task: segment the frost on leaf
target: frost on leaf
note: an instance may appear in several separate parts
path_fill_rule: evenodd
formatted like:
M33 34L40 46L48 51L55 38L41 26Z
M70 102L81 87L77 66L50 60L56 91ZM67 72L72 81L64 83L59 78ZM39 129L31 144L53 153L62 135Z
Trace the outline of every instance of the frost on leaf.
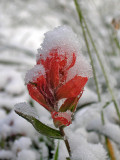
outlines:
M15 112L23 113L24 114L29 116L34 117L37 119L39 119L37 114L35 110L36 109L31 108L31 106L24 102L20 103L19 103L15 105Z

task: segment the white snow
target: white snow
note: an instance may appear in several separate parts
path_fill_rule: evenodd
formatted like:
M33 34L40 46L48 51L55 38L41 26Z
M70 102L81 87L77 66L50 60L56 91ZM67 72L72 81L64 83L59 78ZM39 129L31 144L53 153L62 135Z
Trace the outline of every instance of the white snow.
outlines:
M108 137L114 141L115 142L119 144L120 144L120 127L118 125L110 123L106 118L104 126L102 123L101 117L99 114L97 117L92 119L88 124L86 128L90 131L91 130L98 132Z
M22 150L22 151L18 153L18 155L17 160L36 160L36 156L34 151L30 150Z
M59 141L59 149L58 160L64 160L66 158L64 157L69 157L66 147L64 141ZM55 140L55 148L57 148L58 142L58 140Z
M74 52L77 56L78 55L81 53L81 49L79 41L77 35L73 32L71 28L67 26L59 26L61 27L57 27L52 31L48 31L50 32L45 33L45 37L40 49L38 49L37 61L39 60L40 56L41 53L43 55L41 56L45 59L49 56L49 52L54 49L57 49L58 50L58 54L63 55L66 53L69 59L70 57Z
M10 94L20 94L25 91L25 88L21 74L21 73L18 72L13 69L13 71L11 68L11 71L8 67L7 69L4 69L0 70L0 76L1 74L0 83L0 87L1 89L5 89L6 92Z
M114 58L114 56L110 58L111 62L111 63L115 68L119 69L120 67L120 56L115 56Z
M1 109L0 110L0 120L1 120L6 117L7 114L6 114L5 110Z
M14 111L11 111L6 117L0 120L0 133L1 137L6 138L9 136L19 134L26 135L30 137L33 137L36 132L35 131L31 124L21 117L17 115Z
M42 141L39 145L39 146L41 150L42 158L45 160L49 159L48 158L48 152L49 152L47 147L45 143L43 142Z
M67 78L67 82L68 81L74 77L75 77L75 75L81 76L84 77L88 77L88 78L92 77L92 69L89 63L86 58L81 55L83 54L80 54L79 57L77 57L75 65L71 68L70 69L68 72Z
M0 106L1 108L4 107L8 109L13 109L13 108L15 104L24 100L27 101L29 101L30 98L27 92L19 95L20 96L13 96L5 92L1 92L0 95Z
M94 144L87 142L86 137L85 139L82 135L78 134L73 134L72 132L70 133L71 132L67 133L68 137L68 140L70 144L72 155L72 160L102 160L100 159L105 160L107 158L105 150L104 150L102 145L100 144Z
M14 67L12 68L5 66L7 67L1 67L0 65L0 76L1 74L0 81L0 107L2 108L4 107L10 110L11 109L13 108L14 104L24 100L29 100L29 97L25 87L23 78L21 72L15 69Z
M45 75L45 70L43 66L41 65L35 65L32 69L27 72L25 78L25 82L26 84L30 82L35 82L39 76L44 75Z
M31 139L28 137L23 137L19 138L17 141L16 139L13 145L12 149L15 153L25 149L28 149L32 143Z
M90 78L92 75L92 71L91 67L89 63L83 56L81 53L80 41L79 40L77 36L72 30L70 27L66 26L61 26L56 28L52 31L48 31L50 32L45 33L45 37L40 49L38 49L37 61L42 58L45 59L50 56L49 53L53 50L57 49L58 55L63 55L64 59L66 54L67 58L67 65L69 66L71 63L73 57L73 53L75 54L76 60L75 65L68 71L67 80L68 81L73 78L77 75L84 77L86 77Z
M24 102L20 103L19 103L15 105L15 111L20 113L24 113L23 114L31 116L36 118L37 120L38 118L38 116L36 110L33 108L28 104Z
M3 137L5 145L4 149L0 148L0 159L13 160L38 160L42 159L42 154L44 160L48 160L49 158L48 146L46 144L50 145L50 141L45 137L39 134L37 134L31 124L16 114L11 110L15 104L24 101L28 102L33 102L33 106L36 108L41 121L46 124L51 123L53 125L50 113L37 103L32 101L25 88L24 83L23 76L28 69L35 65L35 57L36 49L43 40L44 33L52 29L56 26L66 24L72 27L78 35L73 37L69 28L65 26L66 30L62 31L61 27L47 33L45 37L50 39L44 40L44 41L38 54L38 59L40 58L40 54L42 54L42 58L46 59L47 55L52 48L60 46L62 47L57 49L59 50L59 54L64 54L65 50L68 51L68 58L72 51L76 51L75 54L79 57L83 57L81 53L87 55L87 50L85 45L81 41L77 42L77 36L83 37L81 30L81 27L78 22L77 12L75 12L75 8L73 0L66 1L62 0L57 1L53 0L52 2L48 0L44 1L40 0L30 1L6 1L1 1L0 10L0 21L2 22L0 25L0 144ZM104 144L104 135L109 136L114 150L116 160L120 160L120 140L119 136L120 134L119 119L113 104L112 103L104 109L102 108L105 103L98 103L97 96L95 89L95 85L92 83L86 83L91 88L90 93L86 87L80 100L78 105L96 102L95 105L88 105L76 112L74 121L72 123L68 128L72 130L73 138L70 134L71 147L73 144L72 158L76 160L82 158L82 160L86 159L91 160L95 159L94 152L96 156L101 155L101 160L105 160L101 147L98 143ZM86 0L84 1L79 1L81 7L95 44L99 53L100 53L103 63L106 64L105 68L109 77L110 85L112 85L115 96L119 103L118 104L120 109L120 63L119 48L113 38L118 38L120 44L120 29L114 32L111 22L113 18L120 17L120 0L115 1L111 0L101 1L102 0L92 1ZM102 99L110 100L110 96L107 90L105 81L92 47L90 46L99 83L101 87L101 95ZM86 64L82 58L77 60L79 66L75 64L75 67L70 69L67 79L68 81L76 74L91 77L89 65L86 66ZM65 160L68 155L64 142L65 141L60 141L59 156L59 160ZM105 125L102 127L100 115L101 110L103 110L105 119ZM36 139L36 144L38 148L37 150L34 146L34 139ZM72 61L72 57L69 57L68 64ZM93 129L93 132L88 132L87 129ZM55 32L60 29L59 36ZM23 150L16 152L18 147ZM57 37L56 38L52 36L54 32ZM15 141L12 140L14 135L15 137ZM78 158L81 152L82 157ZM67 43L67 48L63 45ZM50 46L46 46L48 42ZM38 19L37 15L40 15ZM84 75L82 72L84 69ZM82 44L83 46L81 51Z
M90 90L87 86L86 88L85 86L84 91L78 103L78 107L79 106L89 103L96 102L97 104L98 99L97 94L92 90Z
M109 104L104 110L104 115L109 121L109 122L114 124L119 123L119 119L117 115L116 110L113 104L113 103Z
M11 152L13 151L1 150L0 151L0 159L7 159L8 160L16 158L15 157L15 155Z

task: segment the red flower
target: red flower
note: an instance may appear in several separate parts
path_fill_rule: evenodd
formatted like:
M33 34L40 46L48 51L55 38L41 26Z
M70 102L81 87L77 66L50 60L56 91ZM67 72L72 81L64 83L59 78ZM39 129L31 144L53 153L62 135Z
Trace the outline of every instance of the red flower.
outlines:
M60 53L60 46L59 46L55 49L53 48L48 52L46 57L45 58L44 54L40 54L37 63L32 70L28 71L26 75L26 81L28 90L31 97L49 111L50 111L54 122L56 127L65 126L66 126L70 125L71 121L71 112L74 112L78 101L80 97L82 94L84 87L88 80L88 76L83 76L76 73L76 75L73 75L73 77L69 79L69 73L70 69L74 67L76 63L77 56L74 52L70 54L68 54L65 50L64 53ZM58 103L61 99L65 99L64 103L59 107L61 108L58 107Z

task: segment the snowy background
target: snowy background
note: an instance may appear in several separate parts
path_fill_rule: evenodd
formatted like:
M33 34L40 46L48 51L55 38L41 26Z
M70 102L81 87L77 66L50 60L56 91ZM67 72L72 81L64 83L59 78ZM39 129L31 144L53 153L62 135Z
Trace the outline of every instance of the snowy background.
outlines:
M48 125L53 126L52 120L49 113L37 103L31 99L24 84L24 77L27 70L33 67L36 58L37 50L42 42L44 37L44 33L60 25L69 25L74 31L80 39L83 54L89 59L83 37L74 3L72 0L38 0L34 1L30 0L1 0L0 3L0 160L52 160L57 146L58 140L53 140L37 133L31 124L16 114L13 109L15 104L21 102L27 102L37 110L41 121ZM78 106L72 125L65 130L68 135L72 151L72 160L103 160L107 159L112 160L120 160L120 123L113 102L111 102L111 96L108 91L106 83L96 56L92 47L90 47L94 61L95 68L97 73L98 80L101 93L102 101L98 102L95 84L93 78L90 79L80 100ZM79 0L81 7L95 43L102 59L106 71L108 75L110 84L113 91L119 107L120 108L120 0L83 0L85 1ZM59 160L64 160L67 155L67 152L63 142L61 140L59 150ZM110 147L111 146L113 153L111 158L109 157ZM101 118L104 113L104 126Z

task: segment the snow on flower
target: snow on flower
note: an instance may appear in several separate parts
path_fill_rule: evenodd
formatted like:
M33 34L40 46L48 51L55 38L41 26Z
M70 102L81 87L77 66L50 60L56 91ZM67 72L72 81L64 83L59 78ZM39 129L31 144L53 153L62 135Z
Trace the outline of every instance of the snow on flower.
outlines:
M76 34L72 31L72 29L66 26L56 27L53 31L50 31L45 34L45 38L42 44L40 49L38 49L37 62L37 63L32 69L27 72L25 79L30 96L36 101L48 110L51 114L56 127L65 126L67 126L71 124L71 117L73 112L75 111L77 103L83 92L85 84L87 83L88 79L92 74L91 67L87 61L81 54L80 48L80 44ZM59 107L58 106L59 101L63 99L65 99L64 103Z
M71 118L72 112L68 111L64 112L58 112L54 111L53 113L52 111L52 117L54 121L55 126L58 127L62 125L69 126L71 123Z

